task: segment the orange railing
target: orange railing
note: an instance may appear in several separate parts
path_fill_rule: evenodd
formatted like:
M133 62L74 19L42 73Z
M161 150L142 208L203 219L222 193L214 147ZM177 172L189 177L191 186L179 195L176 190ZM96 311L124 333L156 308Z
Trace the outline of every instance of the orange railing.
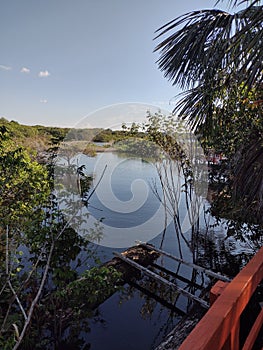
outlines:
M221 289L220 295L216 299L208 311L205 315L185 340L179 348L179 350L248 350L252 349L263 323L263 308L258 315L244 343L241 348L239 338L240 334L240 319L241 315L251 298L257 287L263 279L263 246L251 260L231 282L224 285L215 285L215 289Z

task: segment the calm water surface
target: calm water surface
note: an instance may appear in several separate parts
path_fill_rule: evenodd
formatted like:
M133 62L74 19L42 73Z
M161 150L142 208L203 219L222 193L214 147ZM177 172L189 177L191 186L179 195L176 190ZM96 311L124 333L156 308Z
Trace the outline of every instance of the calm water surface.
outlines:
M111 240L105 240L111 244L95 245L98 254L102 262L112 259L114 251L123 251L127 241L126 247L134 245L136 239L150 242L159 248L162 243L162 249L179 256L178 240L172 221L163 232L164 224L164 212L159 200L154 193L153 187L161 194L161 186L155 166L150 162L138 158L128 157L117 153L107 152L92 158L82 155L78 158L78 164L85 164L87 173L95 176L94 187L99 181L98 188L90 199L88 208L90 217L88 221L92 228L92 223L102 219L103 234L110 237L117 235ZM178 322L181 318L181 314L164 306L135 288L125 285L123 290L116 293L99 307L97 316L89 322L90 331L79 334L93 350L150 350L156 347ZM191 280L193 272L191 268L181 265L170 259L163 257L158 259L158 264L178 273ZM180 296L176 301L176 307L186 313L189 305L187 298ZM192 252L182 239L181 242L181 250L185 260L192 261ZM184 219L186 210L183 198L180 205L180 214ZM151 282L148 286L151 293L160 287ZM209 281L198 275L195 281L205 284ZM191 231L185 233L185 237L189 242L191 238ZM114 245L118 238L120 234L121 245ZM182 282L178 282L183 287L187 285ZM85 270L88 266L82 266L81 270ZM205 223L200 219L201 227ZM104 177L100 178L105 170ZM147 283L143 279L142 284ZM158 215L157 220L153 218Z

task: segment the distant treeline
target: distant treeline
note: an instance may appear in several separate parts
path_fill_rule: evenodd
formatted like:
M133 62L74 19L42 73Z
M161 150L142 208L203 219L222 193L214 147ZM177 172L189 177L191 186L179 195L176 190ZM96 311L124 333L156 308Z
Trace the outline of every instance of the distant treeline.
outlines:
M57 144L62 141L63 141L64 137L67 141L75 140L73 141L80 141L84 140L89 142L93 140L93 139L102 129L97 128L93 129L74 129L70 128L56 127L37 125L31 126L20 124L15 121L9 121L4 118L0 118L0 126L5 126L7 130L9 135L17 144L21 144L26 147L32 148L38 151L42 151L53 145Z
M102 142L114 145L118 150L134 152L138 148L142 149L142 140L146 138L146 134L140 131L137 124L133 123L131 127L128 127L123 123L121 130L116 130L97 128L85 128L81 129L56 127L37 125L31 126L20 124L15 121L9 121L4 118L0 118L0 127L5 126L10 137L17 145L21 145L38 153L41 153L46 151L57 145L64 140L66 142L70 141L74 142L74 147L77 148L79 144L75 141L82 141L81 146L83 149L83 142L86 142L90 152L91 150L94 154L94 149L89 147L94 147L93 142Z
M102 130L96 134L93 138L93 141L96 142L109 142L116 141L125 137L126 136L125 132L121 130L117 130L105 129L106 130Z
M97 133L95 137L93 139L94 142L113 142L122 140L128 138L132 137L141 138L145 138L145 133L144 133L139 130L140 128L139 124L134 123L129 127L124 123L122 124L122 128L123 129L119 130L104 129Z
M44 137L49 141L53 139L65 137L65 135L69 132L70 128L49 127L38 125L31 126L20 124L18 122L11 120L13 121L8 121L8 120L2 117L1 119L0 117L0 126L5 126L8 130L9 133L12 138L14 138L18 139L27 137L31 138L39 136Z

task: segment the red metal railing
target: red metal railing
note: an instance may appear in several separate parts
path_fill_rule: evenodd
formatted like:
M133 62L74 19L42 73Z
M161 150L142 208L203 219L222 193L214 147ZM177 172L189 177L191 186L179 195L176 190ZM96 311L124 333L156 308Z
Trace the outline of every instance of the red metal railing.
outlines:
M240 317L243 311L250 300L257 287L263 279L263 246L258 252L233 280L225 285L217 285L216 289L221 289L218 297L205 315L185 340L179 348L179 350L240 350L239 338L240 322ZM263 308L257 318L241 350L250 350L253 346L263 323Z

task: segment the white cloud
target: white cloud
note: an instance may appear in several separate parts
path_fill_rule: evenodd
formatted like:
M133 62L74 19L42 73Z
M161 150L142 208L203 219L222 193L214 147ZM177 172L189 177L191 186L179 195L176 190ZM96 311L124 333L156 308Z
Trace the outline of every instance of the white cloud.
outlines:
M30 69L26 67L22 67L20 71L22 73L26 73L26 74L30 73Z
M40 71L38 75L40 77L46 77L50 76L50 73L46 70L44 71Z
M49 101L46 99L40 99L40 103L43 103L45 104Z
M0 70L3 70L8 71L12 69L10 66L2 65L0 65Z

